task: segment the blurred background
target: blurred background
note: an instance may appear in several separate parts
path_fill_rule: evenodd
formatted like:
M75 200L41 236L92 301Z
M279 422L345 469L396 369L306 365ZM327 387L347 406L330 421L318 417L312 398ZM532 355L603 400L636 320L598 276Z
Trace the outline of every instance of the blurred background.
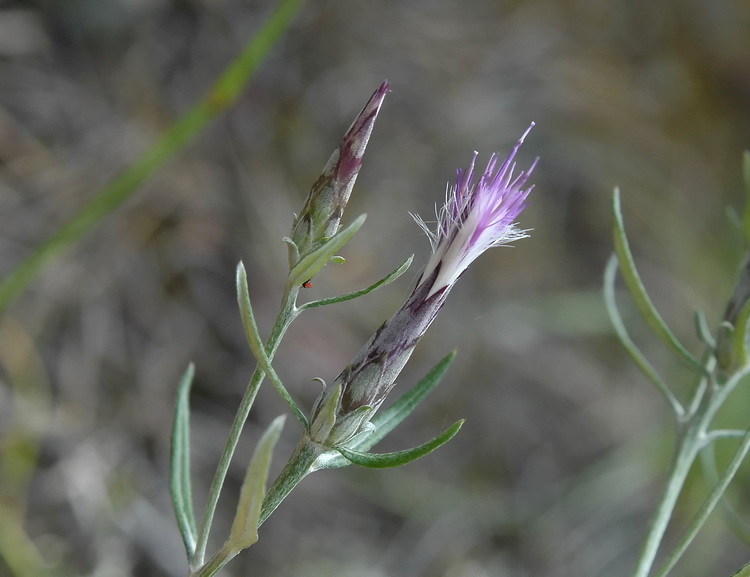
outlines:
M620 186L626 226L644 282L663 316L693 352L702 352L691 323L694 308L705 312L712 328L719 322L743 255L729 211L743 208L740 157L750 142L750 4L745 0L479 0L308 1L234 106L81 242L58 258L0 317L1 576L42 577L28 570L43 561L52 576L185 576L186 565L167 490L169 435L177 383L189 360L198 366L192 399L194 493L199 513L237 404L254 366L236 310L233 268L243 259L262 331L269 331L288 267L283 237L328 157L368 97L385 78L393 85L380 113L344 223L367 211L363 231L342 251L348 262L326 267L303 298L320 298L365 287L416 252L415 266L396 283L363 299L305 313L292 327L274 362L291 393L307 408L318 394L317 375L330 383L376 328L403 302L430 250L409 212L430 218L456 168L465 166L476 149L483 163L494 150L504 155L532 120L537 123L519 156L522 166L541 156L529 205L520 220L532 237L485 255L465 274L399 380L405 389L455 346L460 354L440 387L378 450L402 449L425 441L458 418L468 419L457 438L437 452L403 469L374 471L351 468L317 473L304 481L262 528L259 543L227 566L224 576L501 577L626 575L631 568L669 460L674 434L667 407L615 341L601 300L601 274L612 249L610 205L613 186ZM197 101L268 16L274 4L244 0L0 0L0 276L7 273ZM750 551L715 513L675 574L687 577L728 576L750 557ZM269 387L256 401L220 504L215 535L227 532L242 475L261 431L287 407ZM635 338L668 381L685 394L694 378L650 336L625 297L621 305ZM703 499L707 482L696 470L666 542L673 542ZM750 393L740 388L720 422L746 428ZM299 426L289 418L273 462L277 472L300 434ZM737 508L748 513L748 464L729 491Z

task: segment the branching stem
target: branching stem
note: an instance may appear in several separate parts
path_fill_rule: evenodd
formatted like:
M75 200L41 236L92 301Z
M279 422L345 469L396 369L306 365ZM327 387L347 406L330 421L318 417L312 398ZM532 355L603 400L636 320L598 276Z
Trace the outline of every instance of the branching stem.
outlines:
M221 491L228 471L231 460L238 443L243 428L262 381L265 375L264 371L258 366L255 370L250 380L233 421L227 441L221 456L211 485L205 510L199 533L195 554L190 564L193 570L203 566L209 534ZM283 336L289 326L299 312L295 305L299 290L298 286L290 286L283 298L281 308L266 344L266 351L269 359L272 359Z

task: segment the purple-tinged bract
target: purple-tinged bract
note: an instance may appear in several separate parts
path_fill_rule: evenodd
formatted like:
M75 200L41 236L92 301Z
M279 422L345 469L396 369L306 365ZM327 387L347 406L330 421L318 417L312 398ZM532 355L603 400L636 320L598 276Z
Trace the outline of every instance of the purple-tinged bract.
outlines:
M326 164L321 175L313 185L301 212L293 223L289 255L290 267L294 267L300 259L320 246L336 233L363 161L363 157L377 117L389 87L388 82L383 82L370 98L345 134L339 146L333 153Z
M311 419L310 440L329 446L345 443L363 427L378 409L394 386L397 378L417 344L441 310L453 285L469 264L490 247L503 245L527 236L526 231L518 229L515 220L524 207L532 186L524 187L536 164L514 176L514 157L533 124L523 135L504 162L496 169L498 157L493 154L483 175L474 184L473 176L476 152L467 170L459 170L455 186L448 189L444 206L437 214L437 226L434 232L418 217L414 217L430 238L433 252L418 283L406 301L375 333L316 403Z

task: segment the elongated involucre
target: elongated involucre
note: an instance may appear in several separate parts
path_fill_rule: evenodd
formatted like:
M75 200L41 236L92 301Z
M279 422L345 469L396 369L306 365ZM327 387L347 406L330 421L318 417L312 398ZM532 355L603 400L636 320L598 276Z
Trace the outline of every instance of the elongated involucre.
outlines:
M490 247L505 245L527 236L527 231L518 229L515 219L526 205L526 198L534 186L524 187L538 160L534 161L529 169L514 176L516 154L532 127L533 122L497 170L498 155L493 154L483 175L473 183L476 151L468 169L457 171L456 184L448 189L444 205L436 211L437 223L435 232L418 216L412 215L429 237L432 247L432 254L414 290L399 310L381 326L317 402L313 411L311 431L325 430L325 438L312 438L317 442L331 446L346 442L366 424L394 386L396 378L405 365L417 344L441 309L450 290L460 276L476 258ZM341 388L334 427L316 427L315 423L330 394L337 389L338 384Z
M313 185L302 210L293 223L291 239L295 248L290 248L290 267L294 266L301 258L315 249L336 233L362 164L362 160L377 117L389 87L388 82L383 82L379 88L373 93L344 136L339 146L333 153L326 164L321 175Z

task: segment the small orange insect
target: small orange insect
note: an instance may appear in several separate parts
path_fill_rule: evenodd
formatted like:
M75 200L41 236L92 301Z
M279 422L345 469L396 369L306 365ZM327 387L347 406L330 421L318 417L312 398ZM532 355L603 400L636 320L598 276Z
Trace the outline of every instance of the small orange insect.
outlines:
M301 286L304 288L311 288L312 286L311 279L309 279L303 283L302 284Z

